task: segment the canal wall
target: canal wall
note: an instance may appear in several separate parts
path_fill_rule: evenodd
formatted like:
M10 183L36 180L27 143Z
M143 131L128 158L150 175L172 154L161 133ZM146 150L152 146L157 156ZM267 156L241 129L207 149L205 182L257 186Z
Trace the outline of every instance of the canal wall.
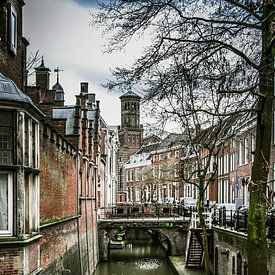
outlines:
M247 274L248 268L248 244L247 237L244 233L222 229L223 228L214 228L214 262L215 274ZM275 266L275 243L268 241L268 259L267 268L270 274L274 274Z

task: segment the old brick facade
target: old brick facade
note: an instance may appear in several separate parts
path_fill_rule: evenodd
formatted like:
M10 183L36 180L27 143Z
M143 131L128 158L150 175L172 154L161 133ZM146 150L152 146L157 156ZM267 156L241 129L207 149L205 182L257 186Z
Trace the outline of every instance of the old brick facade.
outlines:
M218 228L214 228L214 258L215 274L219 275L228 274L248 274L248 245L247 236L241 233ZM267 264L268 274L274 274L275 266L275 249L274 242L268 241L268 249Z
M1 1L0 10L0 63L1 73L7 76L12 79L21 90L24 91L24 87L26 83L26 48L28 44L27 40L22 36L22 6L24 6L24 1L12 0Z
M26 42L22 36L22 7L24 2L20 0L15 1L2 1L0 5L1 24L0 31L0 176L1 197L0 202L0 274L61 274L65 272L72 274L91 274L97 265L98 259L97 230L97 215L96 211L97 197L97 185L100 174L98 170L101 151L101 137L100 132L104 126L100 118L99 101L96 105L94 97L82 91L77 98L75 107L64 107L64 91L59 82L49 89L49 78L50 70L45 66L44 59L36 70L37 85L33 87L25 87Z
M183 154L184 148L182 142L182 135L174 134L170 134L164 139L157 142L144 145L133 155L130 158L124 165L124 175L126 190L126 201L133 203L150 203L154 202L163 203L172 203L179 202L184 195L184 186L182 180L179 178L177 166Z

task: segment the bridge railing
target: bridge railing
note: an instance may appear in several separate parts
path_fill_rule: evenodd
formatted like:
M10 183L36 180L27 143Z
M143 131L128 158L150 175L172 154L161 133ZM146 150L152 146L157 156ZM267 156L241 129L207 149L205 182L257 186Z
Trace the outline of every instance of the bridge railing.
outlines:
M204 217L206 226L208 228L212 228L212 221L213 211L212 211L209 209L204 209L204 212L202 213ZM200 222L198 213L194 211L191 216L191 228L194 229L200 228Z
M160 218L165 217L187 217L191 218L191 213L197 210L195 208L191 208L185 207L181 205L171 205L161 204L149 205L143 204L145 205L119 205L108 207L98 209L98 215L99 219L114 218L133 218L152 217L156 217Z

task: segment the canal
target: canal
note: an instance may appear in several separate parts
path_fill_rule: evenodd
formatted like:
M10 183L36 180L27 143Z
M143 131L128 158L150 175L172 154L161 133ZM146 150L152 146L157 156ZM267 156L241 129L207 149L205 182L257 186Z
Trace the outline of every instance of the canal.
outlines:
M168 259L166 255L166 251L160 243L159 241L151 237L146 236L144 235L137 234L128 236L126 237L125 244L124 248L120 249L110 249L110 262L100 262L98 265L94 275L146 275L144 274L153 275L167 275L171 275L175 274L173 270L169 264Z

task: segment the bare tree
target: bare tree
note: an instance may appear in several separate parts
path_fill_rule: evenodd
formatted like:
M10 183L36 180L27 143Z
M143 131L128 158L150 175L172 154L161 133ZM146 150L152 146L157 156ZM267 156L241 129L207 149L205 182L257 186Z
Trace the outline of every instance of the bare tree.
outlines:
M177 168L177 166L175 162L170 159L166 159L159 165L155 165L151 164L151 165L146 167L141 170L139 175L138 175L141 180L140 184L144 187L142 188L148 188L150 191L150 199L149 197L150 202L154 202L154 203L158 202L158 199L160 199L161 195L159 192L162 187L165 186L166 188L167 183L170 183L175 182L175 172ZM163 196L162 198L163 202L165 202ZM142 202L145 202L144 198Z
M231 115L237 112L235 106L239 106L238 112L255 111L257 116L257 128L255 156L250 187L250 203L248 223L248 239L249 243L248 258L248 274L267 274L267 245L265 233L265 202L264 197L270 157L272 105L274 86L273 80L274 38L274 2L270 0L225 0L221 1L211 0L148 0L112 0L107 4L101 4L102 9L94 20L104 25L112 37L108 50L122 49L133 37L151 38L142 56L129 68L117 68L114 72L115 80L109 82L107 86L112 89L120 89L130 85L139 85L148 100L167 101L167 95L176 95L182 91L181 86L183 81L192 87L196 99L201 99L201 106L197 103L195 113L202 113L217 116L217 111L209 99L221 100L219 106L224 111L218 113L218 117ZM194 111L189 106L180 106L191 115ZM162 108L166 109L164 102Z
M27 59L26 62L26 67L27 75L28 79L33 75L35 71L34 69L38 67L40 64L42 57L39 53L38 49L35 53L31 53Z

